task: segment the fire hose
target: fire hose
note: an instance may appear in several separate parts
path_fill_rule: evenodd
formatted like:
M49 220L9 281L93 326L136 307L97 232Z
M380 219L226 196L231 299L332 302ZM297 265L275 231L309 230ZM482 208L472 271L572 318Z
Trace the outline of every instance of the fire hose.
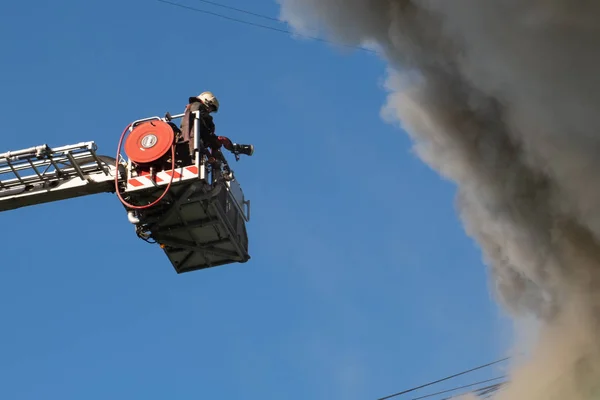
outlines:
M115 179L115 190L118 197L122 204L127 207L133 209L137 210L142 209L147 209L152 207L158 204L166 195L169 191L173 181L175 174L175 146L174 142L171 146L171 172L170 176L171 178L164 191L158 198L149 204L145 205L134 205L127 202L122 196L122 194L119 189L119 173L116 174ZM121 148L125 137L132 124L129 124L124 130L121 135L118 146L116 159L117 165L121 156Z

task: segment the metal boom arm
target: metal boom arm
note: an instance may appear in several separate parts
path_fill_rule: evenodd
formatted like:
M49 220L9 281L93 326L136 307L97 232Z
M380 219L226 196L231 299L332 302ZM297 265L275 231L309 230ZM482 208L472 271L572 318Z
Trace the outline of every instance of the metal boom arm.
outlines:
M22 207L106 192L114 192L115 175L118 169L115 158L96 155L97 145L93 142L83 142L77 144L54 148L51 148L46 144L21 150L8 152L0 154L0 211L5 211Z

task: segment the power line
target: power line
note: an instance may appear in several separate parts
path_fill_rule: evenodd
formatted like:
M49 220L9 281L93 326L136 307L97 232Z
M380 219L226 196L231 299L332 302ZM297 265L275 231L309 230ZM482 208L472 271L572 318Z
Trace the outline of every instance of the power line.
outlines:
M450 392L470 387L476 386L481 384L486 383L505 378L508 377L505 375L503 376L502 376L477 382L445 390L425 395L411 399L412 400L419 400ZM489 387L485 387L483 388L477 389L476 391L487 389Z
M206 0L195 0L197 1L223 8L239 12L273 21L280 23L282 23L282 21L276 18L262 14L230 6L212 1Z
M277 32L289 35L294 35L308 39L336 45L351 48L368 52L378 54L376 51L363 47L343 44L330 41L322 38L295 33L289 30L270 26L256 23L240 19L201 9L166 0L157 0L157 1L178 7L218 17L232 21ZM250 12L243 10L238 10L241 11ZM231 8L228 5L227 8Z
M491 385L468 392L464 392L448 397L439 400L450 400L457 397L462 396L466 394L474 393L479 397L485 396L495 392L503 385L507 383L505 382L501 382L496 384Z
M401 395L418 390L419 389L441 382L475 371L510 359L510 356L502 359L498 360L482 365L476 367L444 378L434 381L415 387L378 399L379 400L384 400Z

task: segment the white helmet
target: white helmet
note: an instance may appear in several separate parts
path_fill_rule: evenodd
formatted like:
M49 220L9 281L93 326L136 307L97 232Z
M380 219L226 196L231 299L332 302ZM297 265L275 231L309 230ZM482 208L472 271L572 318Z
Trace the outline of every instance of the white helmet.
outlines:
M206 91L197 96L197 98L210 108L212 112L218 112L219 106L219 102L212 92L208 91Z

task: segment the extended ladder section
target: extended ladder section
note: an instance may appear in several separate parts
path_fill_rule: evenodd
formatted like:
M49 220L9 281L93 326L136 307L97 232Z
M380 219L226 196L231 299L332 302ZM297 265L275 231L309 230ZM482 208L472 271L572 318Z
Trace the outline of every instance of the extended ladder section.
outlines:
M116 163L114 158L97 155L97 145L93 142L83 142L77 144L53 148L43 145L21 150L8 152L0 154L0 211L4 211L28 206L105 192L114 192L114 182L117 171Z

